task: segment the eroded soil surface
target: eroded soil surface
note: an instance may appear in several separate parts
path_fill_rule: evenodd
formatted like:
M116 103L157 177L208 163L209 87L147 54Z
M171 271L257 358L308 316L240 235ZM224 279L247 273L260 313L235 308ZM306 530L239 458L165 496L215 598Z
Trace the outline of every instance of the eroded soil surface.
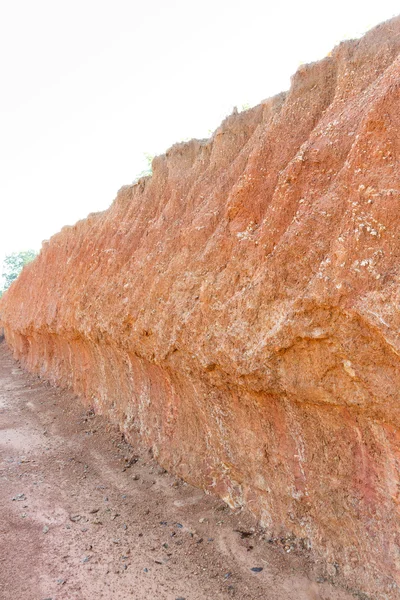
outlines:
M312 564L292 540L269 540L246 511L231 511L224 504L175 478L160 468L147 452L129 446L115 427L100 416L86 410L73 394L53 387L26 373L13 360L4 342L0 348L0 599L5 600L87 600L91 599L182 600L215 600L224 598L279 600L348 600L354 597L322 578L319 565Z

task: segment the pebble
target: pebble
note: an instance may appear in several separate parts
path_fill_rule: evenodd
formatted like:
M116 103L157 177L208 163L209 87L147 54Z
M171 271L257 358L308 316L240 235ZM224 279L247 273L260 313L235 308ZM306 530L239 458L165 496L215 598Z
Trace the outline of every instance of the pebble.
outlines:
M19 493L21 494L17 494L14 498L13 496L12 501L21 501L26 500L26 497L24 493Z
M263 567L252 567L251 570L253 572L258 573L262 571L263 569Z
M70 515L69 518L71 521L76 522L80 521L82 518L82 516L80 515Z

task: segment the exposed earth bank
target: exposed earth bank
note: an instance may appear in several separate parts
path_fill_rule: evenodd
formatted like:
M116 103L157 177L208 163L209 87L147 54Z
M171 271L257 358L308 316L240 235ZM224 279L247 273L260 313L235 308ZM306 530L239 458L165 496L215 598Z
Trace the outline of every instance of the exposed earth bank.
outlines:
M82 406L71 393L56 389L23 372L4 345L0 344L0 599L53 600L177 600L218 600L228 598L247 600L349 600L352 596L324 581L320 569L307 560L291 540L269 540L247 511L231 511L226 505L163 471L148 453L129 446L115 427ZM263 567L259 573L250 570Z
M399 17L372 30L360 40L341 43L325 60L299 68L288 91L245 112L228 117L210 139L178 144L153 161L153 176L123 188L108 211L91 216L54 236L0 301L0 312L8 344L27 368L73 390L85 400L87 408L107 415L134 445L140 443L150 449L160 465L187 481L220 497L233 508L248 506L272 539L292 538L324 565L324 574L376 599L393 600L400 598L400 433L400 183L400 21Z

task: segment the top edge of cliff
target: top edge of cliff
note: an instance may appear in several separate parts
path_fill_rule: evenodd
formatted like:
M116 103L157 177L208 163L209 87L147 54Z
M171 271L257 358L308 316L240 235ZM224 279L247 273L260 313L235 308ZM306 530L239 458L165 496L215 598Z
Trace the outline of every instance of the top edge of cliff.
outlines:
M152 174L140 177L132 183L123 185L118 191L114 200L107 209L89 214L71 225L66 225L47 240L43 241L42 248L48 246L51 241L63 232L74 228L85 222L102 218L119 199L129 197L137 190L143 192L145 188L159 170L177 157L184 158L191 154L195 155L200 149L212 146L218 136L238 127L244 126L252 119L261 118L265 110L279 111L287 99L296 94L306 94L315 84L319 72L327 63L338 62L343 55L349 60L363 58L363 62L367 61L369 56L395 46L394 40L400 38L400 14L375 26L360 37L344 40L337 44L328 55L318 60L300 65L291 78L291 83L289 89L278 93L263 100L258 104L245 110L239 111L234 108L232 113L226 116L209 138L193 139L173 143L165 152L155 156L152 162Z

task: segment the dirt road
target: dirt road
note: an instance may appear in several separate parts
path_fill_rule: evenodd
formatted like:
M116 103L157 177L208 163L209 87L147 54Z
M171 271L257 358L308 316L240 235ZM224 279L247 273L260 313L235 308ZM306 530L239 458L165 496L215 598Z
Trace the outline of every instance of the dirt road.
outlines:
M114 427L103 418L86 411L72 393L52 387L25 372L13 360L6 346L3 342L0 349L0 600L92 600L100 598L114 600L217 600L225 598L279 600L348 600L354 597L321 578L318 565L312 565L290 540L268 540L246 511L232 511L219 501L171 476L159 467L147 452L128 446Z

